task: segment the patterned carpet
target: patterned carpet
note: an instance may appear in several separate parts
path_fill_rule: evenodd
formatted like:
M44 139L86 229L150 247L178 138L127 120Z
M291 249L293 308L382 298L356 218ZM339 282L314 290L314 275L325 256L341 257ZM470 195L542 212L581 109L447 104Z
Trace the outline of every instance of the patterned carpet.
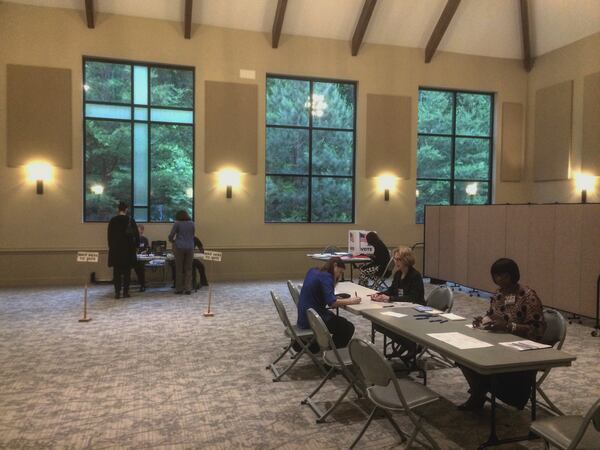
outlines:
M276 384L265 367L286 341L268 292L272 289L282 295L293 321L296 315L284 282L270 282L221 283L215 286L215 318L202 317L207 301L206 288L190 296L175 296L168 288L150 289L129 299L112 300L110 286L94 286L90 292L90 323L79 323L83 289L68 288L0 289L0 448L20 449L185 448L231 449L236 448L310 448L314 449L347 448L362 426L366 417L347 401L326 424L316 425L313 412L299 402L317 383L320 375L308 360L300 361L289 377ZM466 384L458 369L430 370L429 386L441 395L442 399L421 409L427 427L443 449L474 448L487 438L489 407L481 414L458 412L454 406L466 400ZM584 413L600 395L600 378L597 370L600 359L600 338L591 338L589 326L570 325L564 350L579 356L573 367L553 370L545 389L567 413ZM358 448L402 448L385 419L377 418L364 436ZM499 435L527 430L528 414L504 406L499 413ZM485 311L487 301L456 293L454 313L470 316ZM342 380L336 378L318 397L324 400L335 399ZM345 313L356 324L358 336L369 337L369 322ZM539 441L504 448L542 448ZM395 415L402 428L411 429L405 416Z

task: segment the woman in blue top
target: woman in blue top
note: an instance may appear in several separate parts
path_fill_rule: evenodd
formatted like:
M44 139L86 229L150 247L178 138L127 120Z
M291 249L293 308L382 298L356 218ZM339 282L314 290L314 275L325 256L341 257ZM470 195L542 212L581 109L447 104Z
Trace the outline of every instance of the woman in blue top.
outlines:
M306 274L300 294L300 299L298 305L298 317L297 324L299 328L308 329L309 325L307 314L308 309L313 308L323 320L331 334L337 348L346 347L354 332L354 325L343 317L335 315L329 308L361 303L360 297L352 297L348 299L338 299L334 292L335 283L344 273L345 265L340 258L332 258L320 268L312 268ZM318 346L314 345L311 351L318 351Z
M195 225L186 211L178 211L175 217L175 222L167 239L172 243L175 257L176 277L176 281L175 294L182 294L185 288L185 294L191 294L192 280L192 272L194 252L194 245Z

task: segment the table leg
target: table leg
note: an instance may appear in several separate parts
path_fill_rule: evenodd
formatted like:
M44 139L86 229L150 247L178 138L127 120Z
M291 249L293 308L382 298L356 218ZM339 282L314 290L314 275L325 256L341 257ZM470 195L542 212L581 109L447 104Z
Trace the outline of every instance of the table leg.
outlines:
M371 322L371 343L374 344L375 344L375 328L373 322Z

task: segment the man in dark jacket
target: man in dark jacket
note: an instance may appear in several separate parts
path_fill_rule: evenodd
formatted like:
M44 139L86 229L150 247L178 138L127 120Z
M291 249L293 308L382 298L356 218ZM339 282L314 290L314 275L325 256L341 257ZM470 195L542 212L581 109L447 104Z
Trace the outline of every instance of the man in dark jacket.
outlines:
M109 248L108 259L108 266L113 268L113 279L115 290L115 298L120 298L121 294L121 285L123 288L123 297L129 297L130 272L137 262L137 248L139 244L139 234L137 226L134 219L127 214L128 210L128 205L124 202L120 202L118 206L118 214L111 219L108 226L108 244Z

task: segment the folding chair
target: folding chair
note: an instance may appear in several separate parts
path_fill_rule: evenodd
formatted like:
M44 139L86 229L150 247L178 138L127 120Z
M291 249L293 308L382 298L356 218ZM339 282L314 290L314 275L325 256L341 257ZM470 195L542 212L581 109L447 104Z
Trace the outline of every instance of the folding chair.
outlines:
M530 427L531 431L542 438L545 445L545 449L549 449L550 445L562 450L587 449L600 449L600 400L597 400L584 417L580 416L569 416L551 417L535 420ZM589 427L591 421L593 426Z
M543 311L546 329L542 339L542 343L553 346L558 350L562 349L566 336L567 328L567 324L565 319L560 312L553 309L548 308ZM561 416L565 415L548 397L541 386L550 373L551 367L542 372L541 376L537 379L536 386L537 393L542 397L545 403L538 401L537 405L552 414Z
M402 442L406 441L406 433L402 431L392 417L390 411L403 411L415 426L409 438L405 448L408 449L414 440L425 446L417 437L419 432L424 436L434 449L439 450L440 448L432 437L422 426L422 417L418 417L412 410L416 408L438 400L438 395L425 386L406 378L397 378L393 370L384 356L377 351L373 345L362 339L353 338L349 345L349 353L352 361L362 374L366 383L371 386L366 389L367 394L374 407L362 429L351 445L351 450L358 443L373 419L377 411L381 410L401 438Z
M312 352L310 352L309 347L315 340L312 330L308 329L302 329L297 326L290 323L286 310L278 296L271 290L271 296L279 316L285 328L284 332L287 337L291 339L290 343L276 359L265 368L272 371L274 375L273 381L277 382L298 362L303 354L307 354L319 369L324 373L326 372L322 364ZM274 366L288 353L293 357L293 361L281 372ZM293 343L297 343L301 348L299 352L295 354L291 354Z
M388 288L389 287L386 281L392 272L394 264L394 260L391 254L390 259L384 270L380 276L375 279L370 287L371 289L378 290L382 287Z
M300 289L289 280L288 279L287 284L288 288L290 292L292 298L296 306L298 305L300 297Z
M330 333L322 319L314 309L310 308L307 312L308 321L313 331L322 353L322 357L324 362L331 367L318 385L300 404L309 404L309 406L317 416L316 423L323 423L327 418L343 400L353 387L359 396L363 394L357 382L356 376L349 370L352 364L347 348L337 349L334 343ZM323 413L313 401L313 398L329 379L331 379L336 373L340 373L347 381L348 385L332 406Z

